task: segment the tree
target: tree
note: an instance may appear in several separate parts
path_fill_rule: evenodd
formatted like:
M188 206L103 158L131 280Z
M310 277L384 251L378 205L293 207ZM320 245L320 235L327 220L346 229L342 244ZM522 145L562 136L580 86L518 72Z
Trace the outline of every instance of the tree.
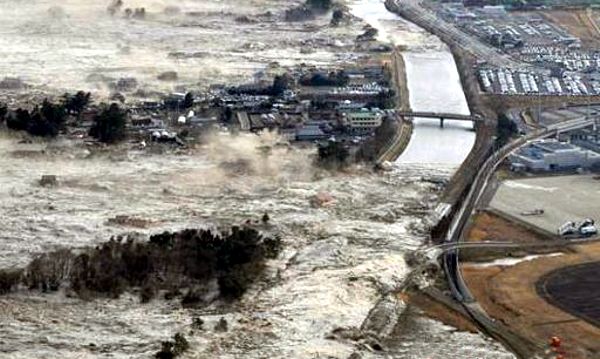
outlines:
M80 91L73 95L67 93L63 95L63 103L66 110L70 112L74 113L79 117L83 111L90 102L91 98L91 93L82 91Z
M273 96L279 96L283 95L284 92L289 89L291 81L291 80L290 76L286 73L286 74L275 76L271 90L272 97Z
M104 108L94 119L94 123L89 134L100 142L109 143L115 143L125 138L126 114L117 104L114 103L109 106Z
M332 27L333 26L338 26L342 21L344 17L344 13L343 10L339 9L337 9L333 12L331 22Z
M162 342L162 346L161 350L155 354L155 358L160 359L172 359L180 356L185 352L189 350L189 343L185 337L180 333L178 333L173 337L174 341L168 341Z
M20 108L15 111L13 115L8 117L7 122L7 128L17 131L25 131L28 129L31 122L31 116L29 111Z
M266 211L262 217L262 222L265 224L269 222L270 218L267 212Z
M312 9L318 10L325 11L329 10L332 6L332 0L307 0L306 5Z
M0 104L0 123L3 123L5 120L8 113L8 109L6 105L1 103Z
M505 114L501 114L498 118L497 125L497 131L496 146L501 147L508 143L511 137L512 137L518 133L518 128L515 122L508 118Z
M319 146L318 153L318 162L322 165L329 167L335 167L339 168L347 165L350 154L348 149L343 143L335 141L329 141L327 144Z
M233 115L234 115L233 111L231 107L227 106L224 111L222 116L225 123L231 123L233 119Z
M189 92L185 95L182 106L184 109L188 109L194 106L194 97L192 93L190 92Z
M61 104L54 104L48 101L49 100L44 100L40 112L41 116L47 127L48 131L41 134L44 136L50 135L55 137L58 133L64 126L67 115L65 107Z

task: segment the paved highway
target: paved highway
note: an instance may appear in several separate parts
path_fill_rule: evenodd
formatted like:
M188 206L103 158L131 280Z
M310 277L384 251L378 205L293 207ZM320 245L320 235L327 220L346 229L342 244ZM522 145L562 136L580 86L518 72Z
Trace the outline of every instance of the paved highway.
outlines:
M511 59L507 54L502 53L497 49L484 43L460 30L452 24L440 18L433 12L422 5L420 0L387 0L386 4L389 9L393 10L409 20L419 25L441 37L445 42L452 43L460 47L465 51L474 55L479 59L483 60L492 65L503 67L508 67L515 68L528 66Z
M550 126L544 129L537 130L510 143L496 152L486 160L472 183L471 188L456 215L452 220L445 238L446 243L460 244L464 228L473 211L479 204L493 174L499 165L514 151L528 144L533 141L553 136L560 132L575 130L593 125L596 120L583 117ZM445 252L442 262L452 294L456 300L462 302L466 310L479 325L493 337L509 346L521 357L531 358L542 349L525 341L508 331L502 329L495 321L488 317L484 310L476 303L462 277L459 266L459 256L457 248Z

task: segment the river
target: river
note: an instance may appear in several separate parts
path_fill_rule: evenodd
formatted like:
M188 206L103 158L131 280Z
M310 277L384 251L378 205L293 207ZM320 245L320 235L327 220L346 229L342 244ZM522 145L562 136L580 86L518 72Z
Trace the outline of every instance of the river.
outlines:
M418 160L429 168L412 165L382 174L359 170L348 174L324 175L310 166L310 150L277 147L278 139L253 136L217 136L197 150L182 154L157 154L139 151L89 151L84 145L67 141L26 143L10 136L0 136L0 222L5 225L1 237L0 268L22 266L35 254L59 247L81 247L98 244L111 236L131 231L143 235L184 228L243 223L269 213L272 225L286 243L284 253L269 266L266 283L251 290L236 307L224 311L217 302L206 308L181 308L177 303L159 298L142 306L135 295L124 295L119 300L101 299L86 302L62 294L50 295L23 291L0 297L0 357L22 359L43 357L72 358L149 358L165 340L178 331L185 332L191 346L190 358L346 358L356 351L364 358L513 358L502 347L480 335L461 332L409 310L403 313L389 349L380 355L351 340L330 340L330 335L336 328L359 328L383 293L396 289L410 271L403 256L423 244L428 215L435 206L440 187L423 179L423 173L448 175L465 158L469 145L457 141L474 136L468 129L440 130L418 119L411 147L438 145L439 151L424 152ZM363 0L353 9L381 29L381 39L406 44L412 106L418 109L433 104L453 103L466 107L451 60L440 41L386 11L381 0ZM125 228L109 224L114 215L130 215L148 220L149 228ZM335 205L314 209L309 201L321 191L335 197ZM430 67L437 68L435 87L416 86L414 80L424 77ZM36 181L44 174L58 174L59 184L51 188L40 187ZM453 151L458 145L464 150L446 158L444 167L433 155ZM223 333L212 329L221 316L229 321L229 330ZM191 333L192 318L199 317L205 321L205 330ZM267 145L275 148L268 158L259 149Z
M361 18L373 27L379 30L378 40L389 43L402 48L402 54L405 63L410 106L413 110L456 113L466 115L470 113L454 58L445 44L438 38L415 25L387 11L383 0L360 0L348 2L353 16ZM395 167L401 172L416 174L451 176L464 161L473 147L475 140L475 134L472 123L453 121L446 121L444 128L440 128L440 120L416 118L412 137L408 147L395 163ZM513 356L490 340L483 340L481 336L459 332L453 332L451 328L438 322L409 314L402 319L396 330L396 336L390 338L390 355L395 358L420 358L424 357L439 358L512 358Z
M415 25L387 11L382 0L361 0L350 4L352 13L379 30L379 40L401 46L405 49L402 54L405 61L411 108L416 111L431 111L456 113L466 115L470 114L467 101L461 86L460 79L453 57L445 45L436 37L427 33ZM464 161L474 145L475 136L472 123L453 121L446 121L444 129L440 128L440 120L416 118L414 122L414 132L408 147L396 163L403 167L411 167L455 170Z

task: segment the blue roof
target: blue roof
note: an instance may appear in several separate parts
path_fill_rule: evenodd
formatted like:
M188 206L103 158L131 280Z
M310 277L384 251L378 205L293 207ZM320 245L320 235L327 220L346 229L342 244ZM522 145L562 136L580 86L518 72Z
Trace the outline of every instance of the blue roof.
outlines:
M517 152L519 153L517 154L534 159L540 160L544 158L544 151L538 148L537 148L531 146L523 148Z

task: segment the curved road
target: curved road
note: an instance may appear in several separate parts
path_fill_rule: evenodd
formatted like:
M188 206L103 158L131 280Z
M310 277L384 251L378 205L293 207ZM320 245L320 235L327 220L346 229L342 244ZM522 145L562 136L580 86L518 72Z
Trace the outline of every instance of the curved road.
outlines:
M594 124L595 119L578 118L535 131L512 142L502 148L487 159L472 183L470 190L456 215L452 220L444 242L457 244L461 242L465 226L473 211L479 203L493 174L502 161L506 159L512 152L534 141L552 136L560 132L573 130L590 126ZM463 279L460 271L458 250L454 249L444 253L443 264L452 294L458 301L462 303L465 309L478 324L485 331L491 336L513 349L516 354L524 358L534 358L541 348L532 343L525 341L499 325L495 321L488 317L484 310L475 301Z

